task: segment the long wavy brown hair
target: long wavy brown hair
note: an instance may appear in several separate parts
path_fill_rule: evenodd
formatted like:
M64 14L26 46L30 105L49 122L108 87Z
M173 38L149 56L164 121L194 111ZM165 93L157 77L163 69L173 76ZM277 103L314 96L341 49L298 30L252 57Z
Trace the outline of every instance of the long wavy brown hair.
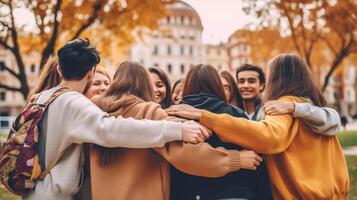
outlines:
M274 58L270 62L268 70L268 84L266 89L265 100L275 100L280 97L289 95L294 96L308 98L316 105L321 107L326 105L326 102L323 96L321 91L312 77L312 73L308 66L304 62L301 58L293 54L282 54Z
M154 92L150 79L149 73L140 63L126 61L121 63L115 73L112 83L104 94L105 97L115 97L113 98L118 99L125 95L133 95L142 99L145 101L155 101ZM99 155L99 161L100 165L107 165L111 163L114 158L115 152L119 150L116 148L108 148L96 145L94 147Z
M62 79L58 72L57 71L58 62L56 58L52 58L50 59L49 59L45 66L42 70L36 85L33 90L29 93L28 98L32 96L33 95L56 86L60 83Z
M230 101L228 103L237 107L243 107L243 101L241 96L238 90L237 84L233 76L227 71L221 71L220 74L220 76L226 80L229 84L230 86L231 96L232 94ZM229 101L228 99L227 101Z
M183 97L189 95L197 94L202 93L214 94L215 95L220 99L226 102L227 102L224 92L223 84L222 83L219 75L216 69L212 66L203 64L199 64L191 68L186 77L183 92Z

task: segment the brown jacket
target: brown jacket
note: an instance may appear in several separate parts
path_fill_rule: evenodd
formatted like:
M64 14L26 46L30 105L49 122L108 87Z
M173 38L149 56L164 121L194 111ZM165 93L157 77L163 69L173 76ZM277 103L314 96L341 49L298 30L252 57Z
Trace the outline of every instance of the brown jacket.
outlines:
M90 158L90 167L92 191L92 198L103 200L168 200L170 193L170 183L169 164L186 173L199 176L214 177L219 177L233 171L239 170L239 155L237 150L226 150L222 148L214 148L206 143L194 145L181 142L172 142L162 148L148 149L138 149L116 148L113 161L108 165L100 165L98 160L99 156L94 148L91 149ZM99 96L91 100L103 110L114 116L132 117L136 119L142 119L161 120L168 117L164 110L157 104L152 102L146 102L134 96L125 96L117 100L112 98Z

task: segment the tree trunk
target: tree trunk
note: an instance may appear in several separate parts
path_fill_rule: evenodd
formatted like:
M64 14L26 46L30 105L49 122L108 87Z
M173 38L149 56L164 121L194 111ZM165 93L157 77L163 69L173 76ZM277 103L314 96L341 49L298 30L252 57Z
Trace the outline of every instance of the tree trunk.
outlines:
M56 5L54 9L55 17L54 15L55 21L53 27L53 31L50 39L45 49L43 50L40 65L40 71L42 70L47 61L50 56L54 54L56 43L58 36L59 22L57 18L61 7L62 1L63 0L58 0Z
M329 70L327 75L325 77L323 86L322 91L326 91L325 90L327 87L329 83L329 81L333 73L342 62L343 60L348 54L346 49L345 49L341 51L335 58Z

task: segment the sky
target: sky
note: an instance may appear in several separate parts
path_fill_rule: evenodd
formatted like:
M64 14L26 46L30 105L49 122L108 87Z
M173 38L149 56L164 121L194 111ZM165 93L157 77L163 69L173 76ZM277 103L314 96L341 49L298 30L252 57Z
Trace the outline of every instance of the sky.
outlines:
M254 18L245 14L242 9L242 4L241 0L183 0L189 4L197 11L201 18L202 23L204 28L203 33L203 43L209 43L216 44L222 42L226 42L228 38L233 32L247 24L254 21Z

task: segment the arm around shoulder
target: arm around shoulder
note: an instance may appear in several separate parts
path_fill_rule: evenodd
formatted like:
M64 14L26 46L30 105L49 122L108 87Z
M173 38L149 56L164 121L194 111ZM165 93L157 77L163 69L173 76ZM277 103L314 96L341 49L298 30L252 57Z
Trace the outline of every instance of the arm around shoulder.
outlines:
M322 107L314 106L309 103L295 103L295 110L293 114L294 117L298 117L302 119L305 124L312 130L316 133L318 133L324 135L335 135L340 132L341 128L341 124L340 117L337 111L334 109L326 107Z
M67 109L65 118L66 122L65 129L67 135L68 133L74 143L92 143L107 147L147 148L159 147L164 145L165 143L183 139L182 138L181 127L181 123L163 121L141 120L136 120L131 118L113 117L109 117L108 114L101 110L89 100L79 93L69 97L62 102L63 107Z

